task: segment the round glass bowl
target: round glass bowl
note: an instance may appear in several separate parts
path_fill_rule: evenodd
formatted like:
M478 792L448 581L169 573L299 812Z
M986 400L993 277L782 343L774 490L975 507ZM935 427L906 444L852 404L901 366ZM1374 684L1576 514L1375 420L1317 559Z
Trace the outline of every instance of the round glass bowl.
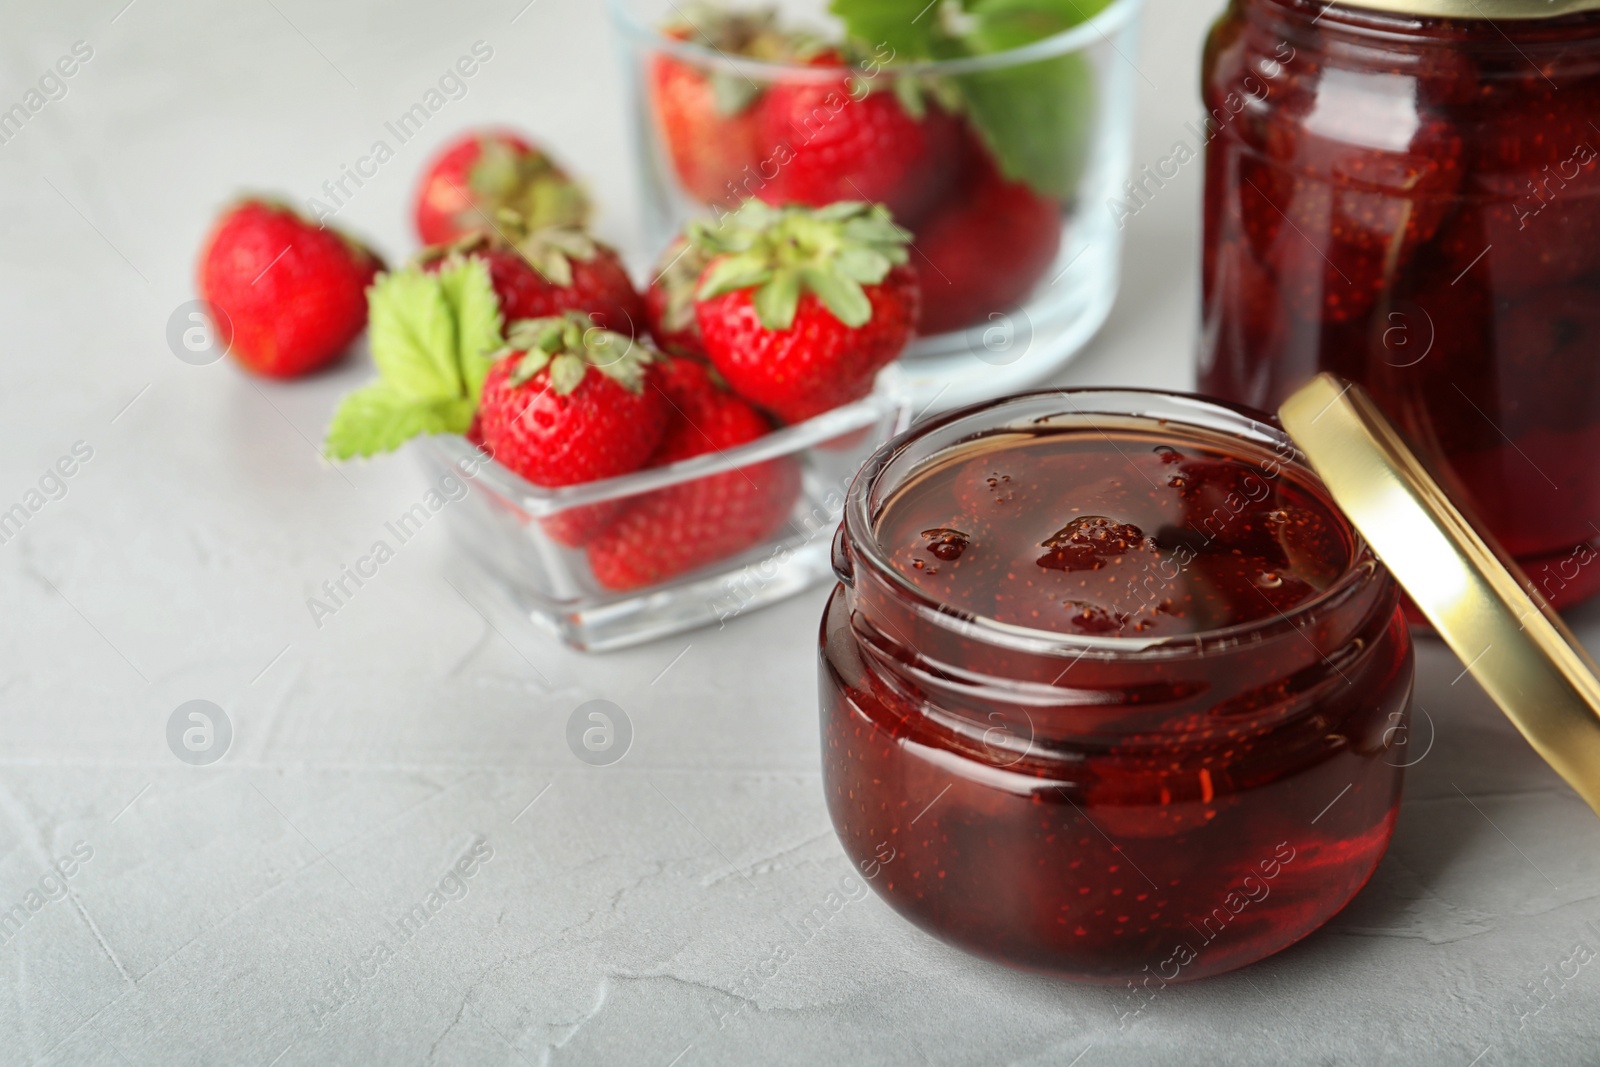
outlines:
M1208 39L1203 78L1208 145L1200 388L1217 397L1272 409L1320 370L1362 383L1447 488L1518 561L1539 593L1561 608L1600 593L1600 468L1591 460L1600 440L1600 131L1600 9L1570 14L1577 5L1482 3L1448 6L1485 17L1438 18L1433 0L1385 0L1391 12L1310 0L1233 0Z
M1388 846L1399 802L1413 673L1412 648L1395 585L1285 435L1263 416L1198 398L1153 392L1088 390L1024 395L952 413L904 434L877 452L854 482L833 552L839 579L820 632L820 694L825 796L841 843L887 903L920 927L965 950L1018 967L1081 980L1140 983L1139 989L1226 972L1279 951L1322 925L1363 887ZM1109 589L1125 574L1121 605L1054 600L1061 588ZM1053 534L1030 499L1057 501L1064 530ZM1034 545L1020 562L990 545ZM1052 629L1024 625L1037 613Z
M1074 28L1014 50L956 60L896 65L887 42L852 67L841 67L831 51L802 65L744 58L694 40L699 8L666 0L610 0L628 74L647 235L663 249L691 217L721 216L747 197L818 205L835 200L883 201L915 237L910 263L924 283L924 321L902 361L917 409L948 409L1043 381L1073 357L1104 323L1117 293L1122 241L1121 222L1107 205L1120 195L1129 162L1139 0L1115 0ZM820 0L776 4L780 25L821 31L833 24Z

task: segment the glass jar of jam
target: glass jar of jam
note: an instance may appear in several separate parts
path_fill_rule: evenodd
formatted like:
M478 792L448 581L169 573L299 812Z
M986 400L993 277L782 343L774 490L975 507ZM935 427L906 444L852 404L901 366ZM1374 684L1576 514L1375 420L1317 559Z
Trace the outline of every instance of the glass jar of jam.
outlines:
M1222 398L1271 409L1320 369L1363 383L1449 491L1518 559L1538 593L1561 607L1600 592L1600 467L1591 458L1600 442L1600 155L1600 5L1593 0L1354 0L1232 0L1206 43L1203 79L1207 151L1200 389Z
M1191 397L1134 390L1033 393L961 411L920 427L878 452L855 480L835 546L836 588L824 616L819 663L824 785L831 818L847 852L888 902L912 922L966 950L1019 967L1078 979L1130 983L1133 1012L1166 983L1213 975L1266 957L1305 936L1341 909L1366 882L1389 843L1400 793L1414 659L1395 584L1282 431L1247 410Z

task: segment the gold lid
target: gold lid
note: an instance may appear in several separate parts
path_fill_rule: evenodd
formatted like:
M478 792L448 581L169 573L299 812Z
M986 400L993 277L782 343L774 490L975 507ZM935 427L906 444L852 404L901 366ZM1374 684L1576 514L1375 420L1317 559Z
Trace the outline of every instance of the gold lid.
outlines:
M1600 9L1600 0L1337 0L1328 6L1357 8L1438 18L1511 20L1543 19Z
M1329 492L1441 636L1539 754L1600 814L1600 684L1594 663L1552 609L1530 597L1524 574L1463 517L1361 387L1323 373L1288 399L1278 412L1285 428L1327 486Z

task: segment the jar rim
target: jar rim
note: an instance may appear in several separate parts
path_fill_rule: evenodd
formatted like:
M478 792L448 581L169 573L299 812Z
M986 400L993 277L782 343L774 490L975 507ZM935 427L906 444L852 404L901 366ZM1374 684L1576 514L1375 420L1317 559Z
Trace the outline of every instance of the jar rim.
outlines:
M993 421L970 429L985 434L1019 424L1002 416L1009 409L1044 407L1045 400L1070 405L1057 416L1113 415L1234 434L1254 443L1285 449L1280 455L1310 487L1326 495L1326 488L1274 417L1252 408L1191 393L1142 388L1102 387L1031 391L969 405L913 427L886 443L866 461L850 487L842 520L853 562L867 564L926 620L967 637L1025 653L1120 659L1161 658L1210 654L1261 641L1300 628L1300 620L1339 605L1376 576L1392 581L1358 530L1329 498L1328 509L1348 533L1352 554L1341 575L1326 588L1287 611L1217 629L1154 637L1115 637L1069 634L1006 623L955 609L927 593L892 566L876 535L870 498L880 476L915 443L984 415ZM973 434L958 435L913 467L917 470ZM1050 415L1031 410L1027 422ZM1120 399L1124 407L1105 409ZM1077 405L1080 399L1092 407L1086 410Z
M1145 0L1115 0L1086 21L1041 40L998 52L954 59L918 61L882 68L896 76L956 75L977 73L1021 65L1083 50L1086 46L1103 41L1137 17ZM654 48L702 66L714 66L770 81L776 80L827 83L837 81L842 75L861 72L857 66L813 66L730 56L714 48L667 36L638 18L626 0L606 0L614 23L629 36Z

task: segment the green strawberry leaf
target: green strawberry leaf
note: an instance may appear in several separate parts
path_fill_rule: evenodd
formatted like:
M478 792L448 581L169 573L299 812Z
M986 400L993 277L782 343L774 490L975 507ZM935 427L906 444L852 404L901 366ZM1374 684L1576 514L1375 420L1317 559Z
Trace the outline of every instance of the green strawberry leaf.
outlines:
M838 271L847 277L861 284L875 284L883 281L893 266L889 257L877 249L868 247L850 247L840 251L836 257L835 262Z
M829 311L845 325L854 328L859 328L871 320L872 312L871 303L858 282L837 273L806 266L799 272L804 285L815 293Z
M1109 5L1113 0L966 0L963 4L974 25L964 37L974 52L994 53L1024 46L1065 31L1091 18Z
M709 82L716 111L721 117L730 118L745 112L762 92L758 84L742 74L721 70L715 70L710 74Z
M345 397L336 410L327 435L326 448L331 458L344 459L394 450L415 435L466 432L470 427L493 355L502 343L502 314L483 261L473 258L447 261L435 275L416 268L380 275L369 290L369 343L380 380Z
M577 388L585 375L587 365L580 356L565 353L554 357L549 366L549 375L550 385L558 395L569 395Z
M480 259L473 257L443 268L437 276L443 288L447 302L454 310L458 359L467 398L476 403L480 397L483 381L492 362L491 356L502 344L503 319L486 264Z
M801 292L801 280L799 272L791 268L784 268L774 272L770 281L755 291L753 304L762 326L770 330L787 330L793 325Z
M1009 180L1023 181L1041 195L1064 200L1073 197L1085 169L1093 134L1094 72L1083 56L1069 54L1020 66L975 72L958 77L972 119Z
M421 271L407 270L380 275L369 290L369 337L373 359L384 382L398 392L424 400L462 395L463 383L455 355L456 324L437 277Z
M872 46L886 46L893 50L896 59L906 61L935 56L942 39L939 0L832 0L830 11L844 22L849 36Z
M416 435L437 433L464 433L470 426L476 406L465 399L423 400L398 392L385 382L380 381L347 395L336 410L328 432L325 446L330 459L345 459L391 451Z
M772 270L761 256L740 254L727 257L713 264L708 270L703 279L697 295L699 299L706 300L725 293L764 284L772 278Z
M940 80L934 91L943 99L947 93L968 114L1010 180L1024 181L1039 194L1065 200L1073 196L1084 171L1093 132L1095 91L1092 67L1082 55L1068 54L1023 65L984 70ZM862 45L893 47L895 63L997 54L1037 42L1077 26L1103 11L1114 0L933 0L832 0L831 11L845 23L848 34ZM906 96L909 79L896 77L897 95Z

